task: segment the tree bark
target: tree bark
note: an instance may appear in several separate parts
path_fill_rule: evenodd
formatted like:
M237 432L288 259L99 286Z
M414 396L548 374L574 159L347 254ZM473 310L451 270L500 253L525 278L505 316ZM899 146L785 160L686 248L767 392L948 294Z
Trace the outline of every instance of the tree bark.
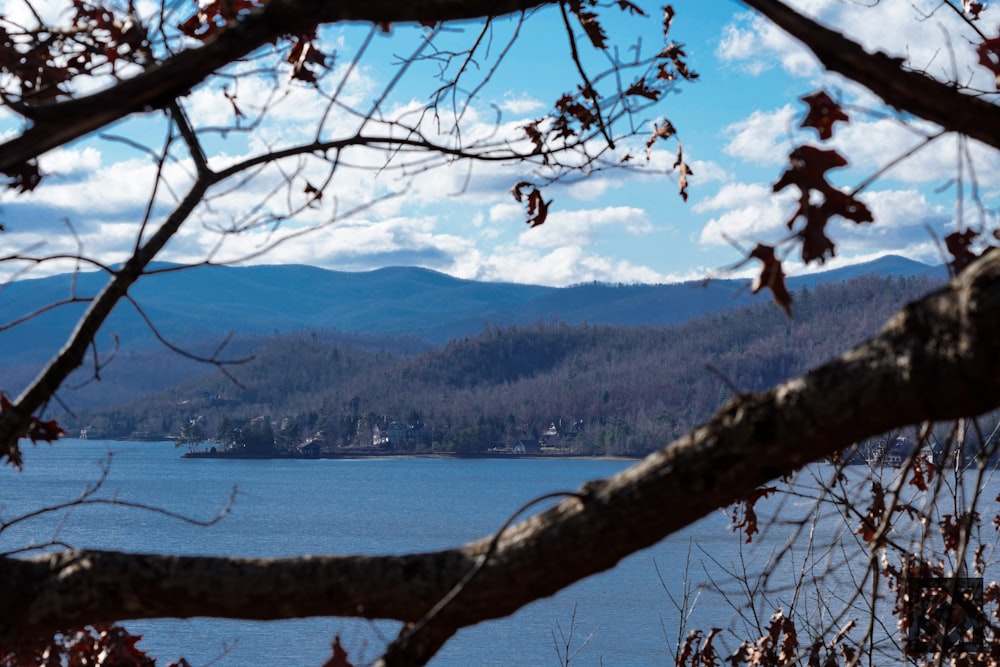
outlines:
M745 497L758 486L870 436L907 424L979 414L1000 404L1000 250L983 257L945 287L902 309L875 337L823 366L765 392L735 397L707 423L615 477L586 484L577 495L504 531L481 569L449 604L392 649L384 664L423 664L456 629L510 614L585 577L611 568L621 559L660 540L710 512ZM271 560L128 554L98 551L69 551L22 560L0 559L0 640L92 623L141 618L205 616L248 619L274 619L313 616L352 616L417 621L461 580L491 548L492 536L451 550L400 556L310 557Z
M903 66L903 59L892 57L880 52L871 54L841 33L825 27L797 12L778 0L742 0L745 4L759 12L812 51L827 69L841 74L867 88L888 104L903 112L912 114L937 124L946 130L964 134L1000 150L1000 108L986 99L960 92L954 83L944 83L920 72L907 69Z

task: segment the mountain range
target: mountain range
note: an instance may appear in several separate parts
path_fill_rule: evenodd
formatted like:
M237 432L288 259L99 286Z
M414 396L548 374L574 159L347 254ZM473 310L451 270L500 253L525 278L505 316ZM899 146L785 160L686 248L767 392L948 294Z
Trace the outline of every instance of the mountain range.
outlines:
M464 280L422 268L396 267L361 273L340 272L300 265L231 267L205 266L175 271L168 265L157 265L153 274L142 278L129 293L163 337L179 345L222 340L230 332L249 334L315 330L411 336L436 344L482 331L485 324L500 325L550 321L599 324L658 325L672 324L755 300L744 280L718 280L663 285L582 284L564 288ZM35 367L61 347L86 305L78 302L58 307L0 334L0 368L10 371ZM71 296L86 298L95 295L107 279L102 271L14 281L0 292L0 321L8 322ZM896 256L887 256L869 263L788 279L790 290L825 282L846 280L863 274L945 276L943 267L933 267ZM101 331L97 347L104 353L112 348L111 334L115 334L124 350L140 350L155 345L154 334L131 304L121 302Z

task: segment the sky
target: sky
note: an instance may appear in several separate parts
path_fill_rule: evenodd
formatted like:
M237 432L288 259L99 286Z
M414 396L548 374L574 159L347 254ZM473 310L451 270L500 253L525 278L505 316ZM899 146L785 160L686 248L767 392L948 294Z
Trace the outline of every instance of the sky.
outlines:
M684 44L690 67L700 74L636 117L639 136L617 148L632 151L637 171L610 170L544 188L552 203L546 224L530 229L509 188L519 180L541 181L545 173L513 163L437 164L425 170L410 156L348 150L332 179L322 160L295 160L220 184L158 259L179 262L297 263L347 271L366 271L387 266L419 266L468 279L563 286L586 282L657 283L748 274L751 268L728 272L756 242L775 243L787 237L785 223L797 207L792 193L770 191L797 144L820 145L815 130L799 128L805 107L800 98L822 88L842 104L851 122L837 124L831 143L851 164L830 174L834 185L849 190L936 131L929 124L896 116L867 91L822 69L805 49L739 3L722 0L678 0L670 38ZM359 127L359 116L398 78L369 128L404 119L431 133L454 124L466 143L501 138L524 142L521 126L544 115L560 95L578 84L558 10L548 8L532 15L513 46L457 122L449 99L438 118L418 115L438 86L441 58L427 58L402 71L399 63L426 39L428 29L401 25L375 35L355 67L350 62L370 33L365 26L335 26L322 31L321 49L336 56L320 87L339 90L338 104L328 108L313 87L259 71L262 60L237 64L238 77L220 77L193 91L182 101L194 126L231 129L204 134L211 165L219 169L260 152L312 138L322 117L325 137L341 136ZM107 263L123 261L135 243L157 173L154 157L168 131L162 113L129 120L42 157L43 185L30 194L0 194L0 221L6 228L4 254L82 252ZM836 220L829 231L838 248L826 269L895 253L935 265L944 260L935 239L962 225L995 224L1000 174L997 152L942 136L883 175L859 195L875 215L871 226ZM997 82L976 61L974 33L938 1L916 0L797 0L791 4L867 46L905 59L910 66L992 92ZM606 27L624 60L639 37L644 54L658 48L660 4L641 2L652 17L644 21L604 9ZM191 179L191 167L178 147L164 166L148 229L156 226ZM656 144L646 159L645 136L663 117L672 121L692 170L686 203L679 195L676 174L669 173L678 147L673 140ZM467 71L466 90L482 80L514 29L513 21L497 21L487 37L490 50ZM437 48L469 43L479 33L479 24L452 25L435 37ZM249 119L266 106L268 112L252 131L233 130L234 105ZM589 48L576 25L583 63L595 73L605 57ZM0 0L7 18L30 23L21 0ZM988 7L979 23L985 34L996 35L1000 9ZM0 111L0 140L16 135L19 120ZM789 274L805 271L793 249L785 249ZM324 186L323 200L307 201L301 185ZM45 15L59 16L60 3L35 3ZM194 3L173 2L178 23ZM29 276L66 269L66 264L36 267Z

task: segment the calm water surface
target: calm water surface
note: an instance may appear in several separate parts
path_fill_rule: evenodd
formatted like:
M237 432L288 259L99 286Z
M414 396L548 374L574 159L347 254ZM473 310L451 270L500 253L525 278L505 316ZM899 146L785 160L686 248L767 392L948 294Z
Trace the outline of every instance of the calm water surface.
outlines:
M629 466L628 462L600 460L470 460L403 458L376 460L257 461L182 460L171 444L66 440L54 446L27 447L24 473L2 469L2 515L4 520L56 501L72 499L100 477L102 464L113 451L110 473L100 495L155 505L198 518L209 518L224 507L235 485L238 493L232 513L217 525L202 529L154 513L109 506L84 507L33 521L0 533L0 552L55 538L74 546L144 552L253 556L290 556L306 554L401 553L452 547L490 533L524 502L547 492L576 489L587 480L611 475ZM704 580L736 562L739 540L726 528L731 521L719 511L683 532L623 561L617 568L579 583L510 617L461 631L436 657L432 665L560 665L552 637L573 627L572 650L581 649L571 665L637 666L670 664L680 616L664 590L660 577L676 596L681 591L691 552L689 579ZM318 666L328 657L331 637L339 633L357 665L376 657L399 625L344 619L318 619L259 623L196 619L125 623L145 636L140 645L165 664L183 654L192 664ZM696 627L730 626L735 612L719 598L705 595L691 620ZM780 535L762 542L766 552L784 540Z

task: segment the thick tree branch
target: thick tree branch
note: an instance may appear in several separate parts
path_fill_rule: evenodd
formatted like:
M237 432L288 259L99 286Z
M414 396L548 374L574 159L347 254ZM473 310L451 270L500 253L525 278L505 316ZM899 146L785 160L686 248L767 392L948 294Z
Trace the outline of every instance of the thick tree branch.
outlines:
M918 421L947 419L984 412L1000 404L1000 254L993 251L944 288L905 308L875 337L828 364L766 392L736 397L702 427L614 477L585 485L577 496L508 529L499 541L495 552L462 592L411 640L413 652L392 655L385 665L420 664L450 630L510 614L531 601L544 598L585 577L606 570L631 553L651 545L714 510L744 497L759 485L867 437ZM392 557L310 557L272 560L136 555L111 552L71 551L24 560L0 559L0 639L85 624L134 618L203 616L266 619L327 615L418 620L468 572L490 547L491 536L457 549Z
M130 288L204 197L209 188L215 181L207 174L199 178L171 214L143 246L139 248L121 268L113 273L113 277L92 301L64 346L45 368L0 417L0 458L7 456L14 464L20 461L17 439L25 424L56 392L69 375L81 364L98 331L114 308Z
M945 129L969 136L1000 150L1000 107L980 98L960 92L955 85L941 82L922 73L904 68L901 59L891 57L881 52L871 54L841 33L831 30L800 14L779 0L742 0L745 4L755 9L812 51L827 69L837 72L866 87L891 106L937 124Z
M0 145L0 172L8 171L50 150L84 136L134 113L166 108L177 98L186 94L219 69L284 36L309 33L318 25L353 21L387 24L401 22L429 23L504 15L551 3L553 0L415 0L411 2L399 2L395 0L367 0L363 2L330 2L326 0L270 0L258 11L250 14L202 46L184 50L139 75L87 96L37 107L26 106L24 110L34 124L18 136Z

